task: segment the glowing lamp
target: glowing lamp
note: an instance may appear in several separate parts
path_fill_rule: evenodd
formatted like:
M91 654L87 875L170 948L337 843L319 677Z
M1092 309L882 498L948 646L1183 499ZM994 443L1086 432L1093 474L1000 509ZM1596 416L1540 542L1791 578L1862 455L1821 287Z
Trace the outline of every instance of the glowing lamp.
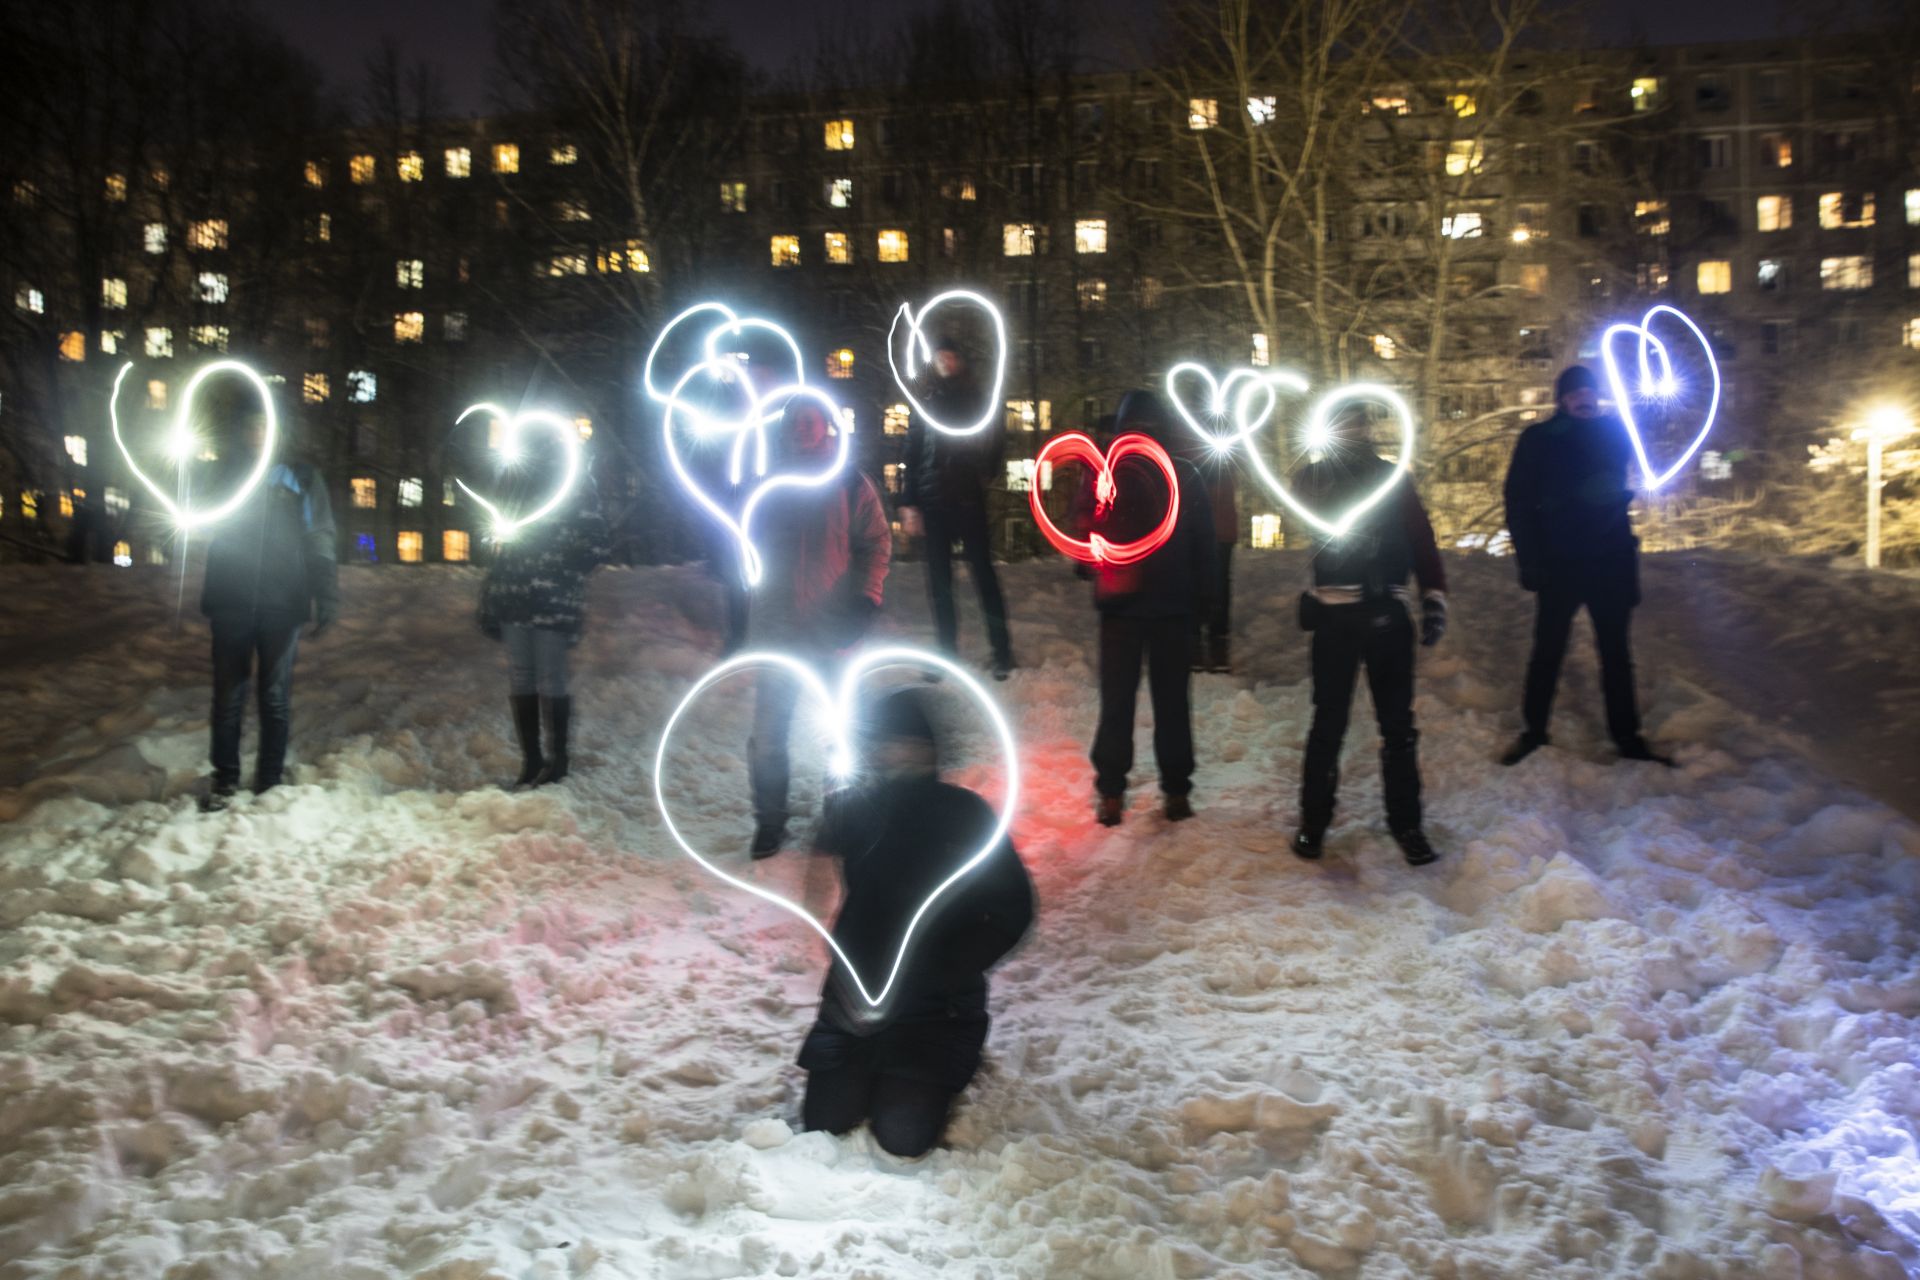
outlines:
M1117 544L1094 532L1084 539L1073 538L1057 528L1043 506L1038 487L1029 487L1030 508L1043 535L1060 552L1085 563L1125 566L1145 559L1167 543L1177 525L1180 506L1179 484L1173 463L1165 449L1150 437L1133 431L1117 437L1104 455L1092 439L1075 431L1050 440L1036 456L1036 469L1076 460L1096 469L1096 513L1102 514L1111 509L1118 495L1113 471L1126 457L1142 457L1159 469L1166 481L1169 495L1166 513L1160 522L1144 537Z
M131 473L157 500L182 532L217 522L236 511L268 473L277 441L277 417L269 385L253 368L238 360L221 360L200 367L186 383L165 438L168 454L182 467L196 455L198 442L190 426L193 399L201 384L210 377L231 373L250 383L261 397L265 432L257 460L243 482L227 500L209 509L195 508L190 501L178 502L142 470L125 442L117 412L120 389L133 364L129 362L116 375L109 402L111 433Z
M517 517L508 515L458 477L455 482L491 517L494 541L503 542L554 512L565 500L577 482L580 470L582 445L577 428L572 419L555 412L537 409L512 413L495 404L484 402L468 407L456 420L456 425L477 412L487 412L503 424L496 450L509 466L516 464L523 454L520 438L523 431L529 427L551 432L559 443L564 465L551 494L531 511Z
M1626 429L1647 491L1656 490L1678 473L1701 447L1713 424L1721 394L1721 377L1709 340L1696 323L1679 310L1665 303L1650 307L1638 324L1616 323L1604 331L1600 344L1601 356L1612 397ZM1679 385L1667 344L1650 330L1654 319L1665 313L1683 325L1700 345L1711 382L1711 394L1697 433L1672 465L1662 471L1655 468L1649 457L1616 352L1616 338L1629 337L1636 341L1638 382L1642 399L1671 398L1679 393Z
M888 359L894 380L921 421L929 427L950 435L970 435L987 427L1001 411L1001 397L1004 391L1008 341L1003 317L993 303L977 292L957 288L937 295L925 303L916 314L910 304L902 303L888 332ZM979 418L969 423L953 424L936 419L915 396L909 383L918 376L923 361L931 360L934 351L923 330L928 317L941 306L961 303L973 305L987 313L995 333L995 354L993 382ZM900 346L899 333L905 323L905 372L895 359L895 352Z
M1006 835L1018 802L1020 782L1015 740L1007 720L984 687L964 667L936 654L899 645L860 651L846 665L832 691L814 668L792 655L771 651L742 653L714 667L691 688L670 716L660 738L654 773L656 802L667 830L679 847L710 875L800 919L826 942L852 979L861 999L871 1008L878 1008L892 991L908 955L912 941L930 910L950 889L988 858ZM829 743L829 773L842 780L856 773L858 757L856 696L863 683L876 671L901 665L939 672L976 702L999 742L1004 760L1002 797L995 826L973 854L930 892L909 917L885 975L874 986L875 975L862 974L819 919L797 902L731 873L694 847L675 822L664 782L677 726L691 705L715 683L737 672L754 669L780 671L790 675L817 709Z

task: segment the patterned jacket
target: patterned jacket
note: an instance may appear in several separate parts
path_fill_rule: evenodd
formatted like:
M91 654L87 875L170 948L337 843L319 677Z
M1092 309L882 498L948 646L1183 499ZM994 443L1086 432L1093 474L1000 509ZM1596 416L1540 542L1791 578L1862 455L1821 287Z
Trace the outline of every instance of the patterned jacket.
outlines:
M517 625L562 632L575 644L583 631L586 584L590 572L610 556L609 532L590 478L582 476L572 507L517 532L514 537L499 546L482 589L478 618L483 631L497 637L500 625Z

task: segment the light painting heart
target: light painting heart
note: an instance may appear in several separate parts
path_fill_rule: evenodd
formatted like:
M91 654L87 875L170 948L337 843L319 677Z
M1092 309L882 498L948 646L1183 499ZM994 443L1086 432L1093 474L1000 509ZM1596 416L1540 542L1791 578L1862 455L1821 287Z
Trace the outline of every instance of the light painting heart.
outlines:
M555 412L539 409L510 412L495 404L483 402L469 407L456 420L456 426L477 412L487 412L502 424L498 451L505 466L511 468L521 457L521 434L529 426L551 432L558 441L564 465L551 494L532 510L518 516L508 515L460 478L455 482L487 512L491 520L491 535L495 541L503 542L555 511L576 485L580 469L582 446L578 428L574 422Z
M799 918L825 941L848 971L862 999L875 1009L885 1001L901 971L918 927L941 896L984 861L1007 835L1018 800L1020 784L1016 745L1009 723L986 690L961 666L933 653L900 645L861 651L849 661L834 691L811 666L789 655L770 651L743 653L713 668L687 693L668 720L659 742L654 775L656 801L667 829L681 849L711 875ZM858 689L873 672L898 665L939 672L976 702L999 741L1003 756L1004 787L997 822L981 847L930 892L906 922L890 967L876 987L856 967L820 920L799 904L729 872L694 848L673 820L664 782L677 724L700 695L726 676L752 669L785 671L799 682L803 695L820 710L829 746L828 772L840 780L853 776L859 769L855 731Z
M1374 403L1386 406L1400 424L1400 443L1394 467L1374 490L1338 513L1316 512L1299 500L1281 479L1274 474L1259 450L1249 447L1245 453L1264 485L1299 517L1330 538L1342 537L1365 513L1382 501L1409 469L1413 455L1415 430L1412 413L1405 401L1391 388L1375 383L1351 383L1332 389L1311 407L1303 440L1308 450L1324 448L1332 438L1332 426L1337 410L1353 404ZM1287 375L1300 392L1306 391L1306 381L1296 375Z
M1184 423L1217 452L1228 453L1255 434L1271 419L1279 400L1278 386L1291 386L1296 376L1279 370L1267 371L1239 367L1219 381L1206 367L1191 361L1175 365L1164 380L1168 398ZM1208 428L1189 406L1179 384L1182 376L1200 379L1206 385L1206 401L1202 414L1212 422L1227 421L1232 430L1222 433ZM1257 397L1261 403L1257 412L1249 412L1249 401ZM1236 397L1233 390L1237 383L1244 383ZM1306 390L1302 381L1296 390Z
M1621 323L1610 326L1601 337L1601 355L1613 401L1628 433L1647 491L1657 490L1681 470L1699 449L1713 426L1721 393L1721 378L1709 339L1687 315L1668 304L1658 304L1648 310L1638 324ZM1635 399L1670 399L1680 392L1667 345L1650 331L1654 318L1664 312L1684 325L1701 347L1711 382L1711 393L1699 430L1677 460L1662 472L1651 463L1636 416ZM1637 387L1630 391L1622 376L1614 345L1618 337L1637 337Z
M1123 543L1115 543L1094 532L1084 539L1073 538L1058 529L1045 510L1037 483L1029 487L1030 505L1037 524L1048 541L1067 556L1088 563L1122 566L1145 559L1167 543L1177 524L1180 506L1179 482L1170 456L1156 440L1139 433L1125 433L1114 440L1104 456L1091 438L1076 432L1056 437L1043 447L1036 459L1036 469L1073 461L1082 462L1096 470L1096 499L1098 511L1110 510L1117 497L1114 469L1128 457L1142 457L1158 468L1166 480L1169 497L1165 516L1146 536Z
M894 380L920 420L933 429L952 435L970 435L987 427L1001 411L1001 397L1004 390L1008 343L1004 322L998 309L984 296L968 290L958 289L941 293L926 302L916 315L910 304L902 303L889 330L888 341L888 359ZM940 306L964 302L985 311L992 323L995 335L994 377L979 418L969 423L953 424L940 421L914 396L910 383L918 376L922 362L932 359L933 349L923 330L927 319ZM899 332L903 321L906 325L904 373L895 359L895 351L900 344Z
M202 366L186 383L168 431L168 452L182 467L191 461L197 446L191 427L191 414L195 393L207 378L224 373L234 373L250 383L259 393L263 408L265 431L258 458L241 486L224 502L206 510L194 508L190 500L178 501L150 478L138 465L123 436L117 410L121 386L134 364L125 364L115 378L109 403L112 436L132 474L167 511L182 532L219 521L239 508L268 472L278 438L277 417L269 385L253 368L237 360L221 360Z
M702 438L730 436L734 439L729 461L729 482L736 485L743 479L743 455L749 444L753 447L755 475L764 475L769 462L766 428L779 418L779 407L768 417L755 412L752 381L746 356L734 350L722 351L722 343L730 338L737 343L753 333L771 334L793 359L790 374L779 370L771 381L783 385L806 385L804 363L798 343L785 328L765 318L739 315L722 303L710 301L697 304L676 315L658 334L643 367L643 386L649 398L682 414ZM656 378L656 365L663 349L676 329L700 315L714 318L701 337L702 360L689 370L703 369L722 381L743 387L748 404L740 415L728 416L678 399L678 391L689 381L685 374L673 380L672 389L663 388Z

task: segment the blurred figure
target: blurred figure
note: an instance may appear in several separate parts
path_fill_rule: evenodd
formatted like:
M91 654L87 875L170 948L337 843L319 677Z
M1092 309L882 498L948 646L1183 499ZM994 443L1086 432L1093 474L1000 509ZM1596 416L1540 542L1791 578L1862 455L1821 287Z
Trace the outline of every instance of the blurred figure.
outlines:
M953 596L952 543L959 541L979 598L990 646L992 674L1003 681L1014 665L1004 599L993 562L987 513L988 490L1002 469L1005 447L1004 421L996 414L989 424L970 436L957 436L935 429L916 417L909 427L904 446L902 495L899 505L904 529L912 535L924 535L929 591L939 649L957 656L957 619ZM949 424L971 422L980 414L982 393L957 342L944 336L935 345L933 364L937 385L922 399L939 420Z
M898 1157L920 1157L942 1139L954 1099L977 1072L989 1027L987 971L1023 938L1034 916L1033 885L1009 838L1003 837L993 851L939 899L919 924L894 987L878 1009L870 1008L837 956L824 986L820 1013L797 1058L809 1073L803 1107L805 1129L844 1133L867 1121L879 1146ZM875 993L886 979L906 923L930 893L979 850L997 822L994 812L978 794L939 780L936 741L922 689L898 689L882 698L861 729L861 758L867 772L856 785L830 796L814 849L840 860L844 892L832 936Z
M1300 600L1301 626L1310 632L1314 712L1304 755L1299 827L1291 847L1300 858L1319 859L1336 804L1340 754L1359 668L1364 664L1381 736L1382 791L1390 833L1411 866L1428 865L1438 857L1424 833L1413 697L1415 630L1406 582L1411 573L1421 589L1419 643L1429 647L1439 642L1447 625L1446 579L1430 521L1409 477L1404 476L1340 537L1319 537L1312 564L1313 586ZM1366 438L1367 413L1355 404L1331 424L1329 439L1297 474L1292 485L1305 503L1320 512L1341 511L1376 491L1393 469Z
M497 541L481 592L477 619L483 634L505 643L509 666L509 703L516 737L522 753L522 768L512 787L543 786L567 778L570 768L571 707L569 651L582 637L588 576L610 556L610 537L585 458L575 484L561 505L536 523L515 528L507 538ZM544 502L561 476L562 460L551 451L519 464L500 507L509 514L531 510Z
M1227 673L1231 672L1231 571L1233 551L1240 535L1234 453L1217 449L1190 431L1181 437L1182 451L1202 478L1211 512L1214 543L1213 576L1206 590L1207 610L1197 615L1192 667L1196 671Z
M1637 707L1629 634L1631 611L1639 603L1638 540L1632 529L1629 508L1633 495L1627 481L1632 449L1621 419L1601 412L1597 378L1588 368L1574 364L1561 373L1555 384L1556 415L1526 428L1517 441L1504 487L1507 522L1522 588L1537 595L1536 620L1523 697L1523 732L1501 757L1502 765L1514 765L1550 742L1548 727L1555 691L1574 617L1584 605L1591 618L1599 660L1608 731L1622 759L1673 764L1643 740Z
M748 628L752 646L790 652L824 671L835 654L861 642L880 608L891 555L891 531L882 501L872 482L850 462L840 475L823 487L794 487L774 491L757 511L752 537L763 558L763 576L755 588ZM758 681L748 763L756 826L750 849L756 858L777 853L786 836L790 776L789 737L799 686L784 672L762 671ZM778 427L774 448L789 461L822 463L836 451L835 431L821 403L807 397L794 397Z
M296 462L272 464L245 502L215 528L209 545L200 608L210 623L212 638L211 784L201 803L206 812L226 809L239 788L241 736L248 690L258 660L257 704L260 723L253 791L259 794L281 784L290 730L292 672L300 629L311 620L316 639L336 620L338 609L336 528L325 483L311 465ZM239 471L265 447L265 418L255 414L246 421L246 447L238 451L228 470Z
M1214 579L1215 528L1206 485L1192 464L1177 454L1170 416L1156 392L1136 389L1125 396L1116 415L1115 434L1140 431L1169 449L1178 479L1180 514L1170 541L1143 560L1127 566L1093 565L1095 605L1100 615L1099 648L1100 717L1090 756L1096 772L1096 818L1103 826L1119 825L1125 810L1125 793L1134 755L1134 714L1143 660L1146 666L1154 723L1153 743L1167 819L1177 821L1193 816L1189 795L1195 764L1191 730L1190 683L1196 620L1210 612L1208 594ZM1093 530L1117 544L1138 539L1159 523L1170 499L1158 467L1130 457L1115 475L1116 498L1103 517L1095 514L1090 477L1075 511L1080 537Z

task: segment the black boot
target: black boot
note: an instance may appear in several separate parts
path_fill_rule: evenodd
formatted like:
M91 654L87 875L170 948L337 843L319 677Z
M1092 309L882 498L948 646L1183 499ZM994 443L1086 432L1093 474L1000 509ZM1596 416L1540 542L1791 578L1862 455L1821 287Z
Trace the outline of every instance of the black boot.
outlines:
M1184 794L1168 794L1164 801L1164 817L1171 822L1183 821L1195 816L1189 796Z
M1619 757L1623 760L1656 763L1668 768L1676 767L1675 760L1670 756L1654 751L1644 738L1638 736L1618 746Z
M1230 648L1230 639L1225 636L1214 636L1210 643L1208 662L1208 670L1217 673L1231 673Z
M1547 745L1549 740L1546 736L1523 732L1499 758L1499 763L1504 766L1516 765L1541 747Z
M540 699L550 751L543 766L538 772L533 785L542 786L560 781L569 775L570 696Z
M751 858L756 861L773 856L779 852L783 845L786 837L786 822L782 821L758 821L750 847Z
M1113 827L1121 824L1125 808L1125 800L1123 796L1098 796L1096 804L1096 821L1102 826Z
M535 694L523 695L511 695L509 700L515 732L523 756L523 765L520 773L512 785L517 788L532 786L545 764L541 749L539 699Z
M1303 825L1296 833L1291 843L1291 848L1295 855L1305 860L1316 861L1323 856L1324 828L1315 828Z
M1406 863L1415 867L1428 865L1438 860L1440 855L1434 850L1421 828L1412 827L1392 830L1392 837L1402 850Z

